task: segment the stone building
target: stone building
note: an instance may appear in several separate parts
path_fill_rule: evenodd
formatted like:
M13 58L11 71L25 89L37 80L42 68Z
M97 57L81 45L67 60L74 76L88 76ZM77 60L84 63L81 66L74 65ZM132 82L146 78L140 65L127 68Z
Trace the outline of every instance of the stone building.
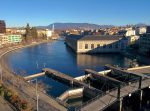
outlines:
M65 41L67 45L73 49L76 53L111 53L120 52L120 51L125 49L128 44L128 39L126 37L119 35L114 35L96 36L91 35L87 36L75 35L70 35L68 36L67 36Z

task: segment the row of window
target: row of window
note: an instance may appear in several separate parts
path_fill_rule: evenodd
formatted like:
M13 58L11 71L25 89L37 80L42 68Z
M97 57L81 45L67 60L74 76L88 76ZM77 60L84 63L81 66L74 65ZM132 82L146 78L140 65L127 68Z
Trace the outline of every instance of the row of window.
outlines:
M118 44L112 45L113 44L106 45L105 43L102 47L100 44L97 44L97 47L95 47L96 48L101 48L99 47L104 48L118 48ZM85 44L85 49L90 49L88 48L94 49L94 46L94 44L90 44L89 46L89 44Z

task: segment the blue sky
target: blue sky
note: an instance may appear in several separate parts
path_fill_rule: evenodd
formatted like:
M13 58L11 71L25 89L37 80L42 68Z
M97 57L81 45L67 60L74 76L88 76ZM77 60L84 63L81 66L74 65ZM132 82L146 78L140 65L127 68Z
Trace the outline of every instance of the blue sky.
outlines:
M86 22L91 23L102 24L123 25L128 24L145 23L150 24L150 0L0 0L0 19L2 19L6 21L8 27L13 26L25 26L28 21L32 26L43 25L48 25L55 22L81 22L79 23Z

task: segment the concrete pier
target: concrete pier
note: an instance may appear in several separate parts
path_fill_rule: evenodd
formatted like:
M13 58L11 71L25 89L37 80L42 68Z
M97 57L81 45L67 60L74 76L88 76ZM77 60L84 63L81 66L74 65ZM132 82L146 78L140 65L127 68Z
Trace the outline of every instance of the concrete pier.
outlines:
M63 83L65 83L74 87L84 87L84 90L85 94L84 92L85 96L86 96L90 98L92 98L100 94L102 91L99 90L95 88L88 85L80 81L79 81L76 79L66 74L64 74L55 70L47 68L43 69L43 70L47 76L59 81Z
M43 73L39 73L31 75L24 77L24 79L28 81L29 80L30 80L34 78L40 77L45 75L45 72L41 72Z
M108 65L106 66L109 70L104 71L100 72L100 73L90 69L86 69L85 71L85 75L78 77L74 78L68 75L57 71L52 69L46 68L42 70L45 72L26 77L25 79L31 79L35 77L39 77L40 76L45 75L60 82L64 83L78 89L72 89L65 92L60 96L57 98L60 102L60 103L64 104L69 97L79 96L83 96L83 95L89 98L91 98L91 100L80 106L76 108L76 111L96 111L100 110L102 111L114 103L118 101L117 107L115 108L118 108L118 111L122 111L122 102L123 98L129 95L138 91L140 91L140 96L139 98L142 103L143 90L142 92L142 90L150 86L150 79L149 75L141 74L142 73L130 72L133 71L138 70L138 72L144 68L139 68L131 69L128 70L112 66ZM83 82L84 81L89 77L93 79L95 79L102 82L104 81L115 87L111 89L109 89L105 91L104 92L93 87ZM149 67L143 67L145 68L143 69L149 72ZM123 79L117 79L121 77L122 78L126 77L125 78L125 80Z

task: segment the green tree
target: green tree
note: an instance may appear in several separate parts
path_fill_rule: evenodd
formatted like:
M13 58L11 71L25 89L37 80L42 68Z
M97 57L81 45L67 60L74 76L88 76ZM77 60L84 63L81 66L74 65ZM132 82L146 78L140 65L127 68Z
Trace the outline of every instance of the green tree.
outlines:
M32 42L32 40L31 29L29 23L27 23L27 25L25 29L26 29L25 37L25 41L28 42Z
M32 27L30 31L31 31L31 35L33 40L36 41L38 38L37 30L36 27Z
M29 23L27 23L26 30L26 36L30 36L30 27Z

